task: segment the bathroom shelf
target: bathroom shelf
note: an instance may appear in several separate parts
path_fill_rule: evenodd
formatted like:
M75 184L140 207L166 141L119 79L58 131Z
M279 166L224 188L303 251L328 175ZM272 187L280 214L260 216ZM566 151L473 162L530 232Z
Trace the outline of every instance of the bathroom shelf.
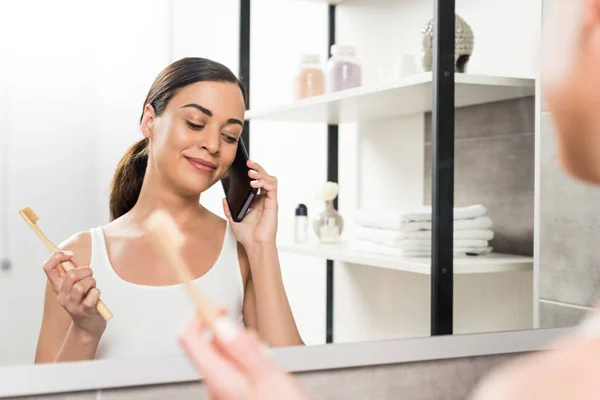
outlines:
M378 119L388 119L404 115L432 111L432 72L402 78L394 82L373 87L361 87L300 100L284 105L249 110L246 114L247 120L273 120L307 122L321 122L331 124L337 124ZM460 107L525 97L534 95L535 87L534 79L488 76L457 73L455 77L455 106Z
M424 257L399 257L366 252L350 248L347 243L336 244L321 244L317 243L299 244L286 244L278 246L280 251L290 253L323 258L338 261L364 265L374 267L421 274L430 275L430 258ZM462 256L454 258L454 274L471 274L494 273L521 271L533 271L533 258L530 257L494 253L484 256Z

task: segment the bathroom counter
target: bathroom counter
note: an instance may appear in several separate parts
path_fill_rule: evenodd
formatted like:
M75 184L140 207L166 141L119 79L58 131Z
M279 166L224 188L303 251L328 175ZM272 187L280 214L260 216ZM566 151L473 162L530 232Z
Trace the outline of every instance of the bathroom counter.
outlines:
M345 242L334 244L309 243L305 244L286 244L277 246L280 251L309 256L319 257L331 260L374 267L427 275L431 275L431 259L424 257L402 257L379 254L353 249ZM485 256L455 256L454 261L454 274L473 274L496 273L533 270L533 257L531 257L493 253Z

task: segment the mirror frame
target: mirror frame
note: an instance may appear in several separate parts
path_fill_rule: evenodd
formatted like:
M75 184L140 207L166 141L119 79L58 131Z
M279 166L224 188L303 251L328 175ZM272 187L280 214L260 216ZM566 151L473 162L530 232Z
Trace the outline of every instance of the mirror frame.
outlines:
M306 347L301 346L273 349L270 353L276 363L287 372L294 373L361 367L468 357L530 352L550 349L555 338L571 332L574 328L559 328L447 336L440 336L361 343L333 344ZM147 359L111 360L100 360L54 364L28 365L0 367L0 398L51 394L190 382L200 379L185 356L172 356Z

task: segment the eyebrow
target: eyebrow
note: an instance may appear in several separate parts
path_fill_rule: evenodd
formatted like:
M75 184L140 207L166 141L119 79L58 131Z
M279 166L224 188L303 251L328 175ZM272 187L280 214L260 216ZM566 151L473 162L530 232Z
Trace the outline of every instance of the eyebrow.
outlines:
M194 103L190 103L183 106L180 108L194 108L210 117L214 115L212 111L200 105ZM235 124L239 125L243 127L244 123L240 120L234 118L230 118L225 122L228 124Z

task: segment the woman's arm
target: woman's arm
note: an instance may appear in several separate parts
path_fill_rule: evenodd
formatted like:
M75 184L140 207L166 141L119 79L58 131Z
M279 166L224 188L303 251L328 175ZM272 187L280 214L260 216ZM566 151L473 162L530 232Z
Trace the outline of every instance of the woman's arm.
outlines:
M245 324L249 328L255 329L263 341L271 347L302 345L304 344L298 331L283 284L277 249L274 245L255 246L248 254L240 243L238 249L239 258L243 268L247 268L249 273L246 285L243 311Z
M91 241L88 233L82 233L76 235L60 246L61 250L70 251L78 256L71 257L58 252L43 265L49 279L46 286L43 315L41 327L35 357L35 363L45 363L87 360L94 359L100 338L102 333L96 334L85 330L74 324L71 316L59 302L57 293L68 279L71 287L89 282L92 278L90 268L81 268L69 276L59 276L57 268L59 263L70 259L77 265L88 265L90 257Z

